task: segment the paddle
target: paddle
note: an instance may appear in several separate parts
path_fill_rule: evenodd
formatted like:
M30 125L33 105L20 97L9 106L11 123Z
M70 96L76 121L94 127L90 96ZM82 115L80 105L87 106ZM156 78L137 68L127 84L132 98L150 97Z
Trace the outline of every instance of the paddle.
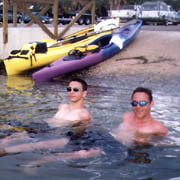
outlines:
M79 41L80 41L89 37L100 34L107 32L110 32L114 30L119 28L120 27L116 27L112 29L99 32L98 33L94 32L87 34L84 35L71 37L68 39L61 40L61 41L54 44L49 47L50 48L57 47L61 45L63 45L69 43L73 43Z
M65 36L64 39L63 39L56 43L50 46L49 47L49 48L54 47L55 47L68 43L73 43L87 38L91 36L97 35L105 32L112 31L118 28L119 28L119 19L118 21L114 19L108 19L103 21L102 21L95 25L93 25L93 26L83 30L81 30L72 34Z
M94 27L95 27L93 24L92 26L87 28L73 33L63 37L63 39L66 39L71 38L71 37L80 35L89 33L90 32L94 31ZM60 40L62 39L57 39Z

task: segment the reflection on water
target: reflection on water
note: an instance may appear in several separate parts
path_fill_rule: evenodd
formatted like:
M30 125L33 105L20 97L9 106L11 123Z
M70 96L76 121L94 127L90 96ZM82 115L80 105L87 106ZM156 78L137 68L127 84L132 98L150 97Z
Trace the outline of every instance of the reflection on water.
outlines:
M146 180L150 179L161 180L170 179L180 177L179 165L180 163L180 152L179 148L180 142L180 126L179 111L180 102L179 89L180 87L179 78L166 79L165 77L154 80L148 77L120 76L122 77L97 79L96 80L84 77L90 85L88 97L85 102L86 106L93 116L93 122L97 128L102 128L108 131L116 127L121 121L121 117L124 112L131 110L130 101L131 93L135 87L140 85L149 87L153 89L155 104L152 110L152 115L157 119L161 120L169 129L169 139L165 140L167 147L154 147L146 149L132 151L126 159L122 159L121 155L111 153L93 158L69 161L65 162L60 161L44 165L38 168L32 169L26 171L20 166L16 166L19 164L25 164L32 160L41 159L46 152L29 152L1 158L2 167L1 165L2 178L7 176L7 172L10 177L19 180L19 177L26 179L33 177L40 179L59 179L59 175L63 179L74 180L75 178L79 180L90 179L94 180L125 179L142 179ZM58 103L67 103L67 97L65 89L68 79L61 80L39 84L34 84L30 76L0 76L0 123L9 124L16 126L23 124L30 126L35 123L38 124L44 124L43 120L53 116L57 109Z
M34 86L34 82L30 76L25 76L15 75L13 76L8 76L6 80L6 89L7 93L23 93L23 90L26 90L25 94L21 94L24 95L30 95L32 94L28 94L27 90L28 91L31 93L32 93L32 90Z

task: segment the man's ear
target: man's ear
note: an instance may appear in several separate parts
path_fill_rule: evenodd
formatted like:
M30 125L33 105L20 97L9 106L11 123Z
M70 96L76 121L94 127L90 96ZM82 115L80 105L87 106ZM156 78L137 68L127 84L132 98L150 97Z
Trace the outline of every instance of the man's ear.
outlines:
M154 100L152 100L151 103L151 107L154 106Z
M83 96L84 98L87 94L87 91L83 91Z

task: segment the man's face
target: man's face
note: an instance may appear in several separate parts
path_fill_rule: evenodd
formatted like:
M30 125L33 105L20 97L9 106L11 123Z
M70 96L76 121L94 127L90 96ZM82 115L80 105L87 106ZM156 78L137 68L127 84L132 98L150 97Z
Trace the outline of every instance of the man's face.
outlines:
M132 106L132 108L137 118L142 119L149 115L151 110L151 108L153 104L152 102L150 103L149 99L147 94L143 92L137 92L133 95L132 102L134 101L138 102L138 104L136 106ZM143 106L142 107L139 103L142 102L142 101L144 102ZM145 102L147 102L146 106L145 104L144 106Z
M82 87L81 83L75 81L71 81L73 82L70 82L67 89L69 89L68 94L68 96L71 102L77 102L81 100L83 100L84 96L85 97L87 93L87 91L83 91L83 87Z

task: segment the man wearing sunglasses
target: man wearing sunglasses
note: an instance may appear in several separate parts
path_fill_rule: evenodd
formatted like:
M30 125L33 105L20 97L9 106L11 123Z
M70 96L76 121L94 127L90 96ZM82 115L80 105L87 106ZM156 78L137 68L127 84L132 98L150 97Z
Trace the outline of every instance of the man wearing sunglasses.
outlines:
M52 119L47 120L47 123L52 126L56 127L60 127L68 125L73 125L78 123L88 124L91 118L91 116L88 111L84 108L84 98L87 94L87 84L84 80L77 78L73 78L68 85L67 90L68 95L69 99L69 104L60 104L58 108L58 112L56 113Z
M57 127L62 127L68 125L72 127L70 132L69 132L65 138L59 138L51 140L39 141L39 142L23 144L12 146L10 146L4 149L0 149L0 156L2 156L6 155L10 153L22 152L34 150L39 149L44 149L62 147L62 148L66 145L72 140L79 138L84 132L88 125L89 125L91 117L90 113L84 108L84 98L87 94L87 85L85 81L81 79L75 78L77 79L72 79L68 85L67 90L68 95L69 99L69 104L63 104L59 105L58 110L58 111L53 118L47 121L50 126ZM101 153L101 149L99 148L90 148L86 150L84 149L79 149L79 151L73 152L57 153L56 156L49 156L46 158L42 160L36 162L32 162L32 164L35 164L49 162L57 160L57 158L64 159L84 158L93 156L97 155ZM4 145L9 143L8 139L5 139L4 143L0 143Z
M154 119L151 115L151 109L154 104L153 98L152 96L152 92L150 89L142 87L137 87L133 92L131 98L131 103L133 112L127 112L123 115L122 119L122 123L120 124L118 128L113 131L113 135L114 135L116 139L122 142L127 145L138 144L151 145L153 141L154 138L160 137L161 138L168 133L168 129L159 121Z

